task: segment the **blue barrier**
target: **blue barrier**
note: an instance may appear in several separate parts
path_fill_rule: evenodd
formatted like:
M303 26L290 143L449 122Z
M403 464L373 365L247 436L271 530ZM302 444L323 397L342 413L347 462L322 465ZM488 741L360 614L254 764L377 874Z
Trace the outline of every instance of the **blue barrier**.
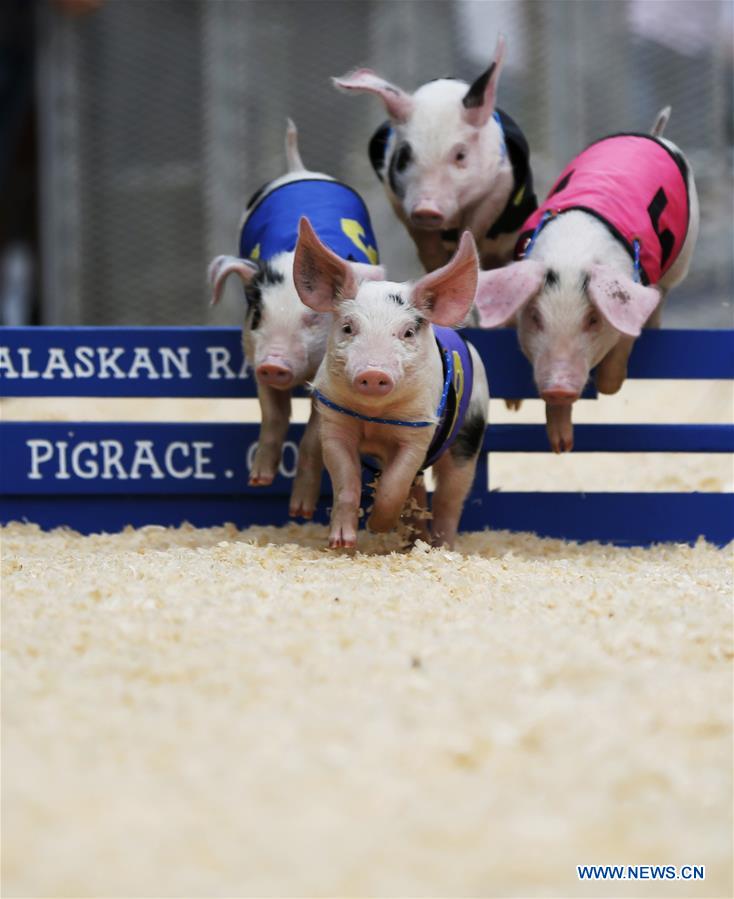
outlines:
M177 525L186 520L201 527L231 521L242 527L252 524L281 524L288 520L287 501L303 425L292 425L279 474L269 488L248 486L248 466L259 431L255 423L0 422L0 521L29 520L47 528L65 524L86 533L147 524ZM256 387L243 362L238 328L5 328L0 333L0 395L8 397L256 397ZM579 540L596 539L629 546L661 541L693 542L700 535L721 545L734 538L734 498L731 494L669 493L524 493L488 491L487 465L481 464L462 519L462 529L505 528ZM630 358L629 378L734 379L734 331L655 331L643 333ZM575 452L734 452L734 425L668 425L576 425ZM494 397L537 397L529 365L519 351L514 331L467 331L486 363ZM482 452L548 452L545 429L542 425L489 425ZM317 519L324 521L330 498L326 477ZM584 396L596 396L591 387Z

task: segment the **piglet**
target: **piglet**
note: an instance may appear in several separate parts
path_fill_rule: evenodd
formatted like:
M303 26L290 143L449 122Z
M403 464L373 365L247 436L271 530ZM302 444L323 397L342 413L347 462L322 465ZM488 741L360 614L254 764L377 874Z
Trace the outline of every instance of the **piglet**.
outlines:
M419 471L432 464L437 483L433 501L432 539L435 544L453 545L465 497L471 487L485 429L489 395L485 371L477 352L450 328L463 320L474 299L479 263L472 235L465 232L452 262L412 284L370 280L359 283L350 267L320 242L306 218L302 219L294 264L294 283L304 304L318 314L333 313L326 354L312 384L318 405L324 460L334 488L329 547L356 546L361 483L361 454L377 461L380 472L368 525L376 533L396 528ZM418 488L413 497L425 498Z
M676 145L660 137L670 114L667 108L659 114L651 135L619 134L595 142L571 162L561 174L541 208L526 221L516 250L518 261L502 269L480 274L476 303L482 327L494 327L516 320L520 347L531 362L540 396L545 400L548 438L555 453L573 449L572 404L578 399L594 366L597 390L605 394L617 393L626 378L629 354L643 327L658 327L665 292L683 280L688 271L699 228L699 206L690 165Z
M369 157L394 210L414 240L423 266L430 272L447 262L464 228L470 230L478 245L483 268L501 265L510 260L520 226L536 207L527 141L514 121L496 106L497 89L505 52L505 40L499 37L494 62L471 84L453 78L440 78L423 85L412 94L400 89L369 69L359 69L332 81L342 91L372 93L380 98L390 119L376 131L369 145Z
M208 267L214 303L220 298L227 276L235 273L243 282L246 310L243 332L244 353L256 376L262 419L260 434L250 473L250 485L270 485L276 474L290 418L292 389L312 379L323 357L332 315L303 308L293 282L293 260L299 216L308 213L325 243L341 257L352 260L345 263L356 280L362 277L384 277L384 271L377 263L376 243L366 207L356 191L325 174L306 170L299 155L295 125L289 120L286 138L288 173L263 186L250 200L240 226L239 256L217 256ZM314 406L299 448L298 466L292 490L289 510L291 515L312 518L320 489L322 466L316 411Z

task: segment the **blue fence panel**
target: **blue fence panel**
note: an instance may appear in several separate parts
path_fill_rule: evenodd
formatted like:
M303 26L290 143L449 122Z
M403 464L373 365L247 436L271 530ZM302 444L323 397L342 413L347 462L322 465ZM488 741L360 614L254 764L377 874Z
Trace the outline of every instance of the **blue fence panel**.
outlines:
M0 396L129 397L256 397L256 385L244 362L241 343L241 331L236 328L7 328L2 331L0 346ZM470 329L465 332L486 360L493 396L520 398L537 396L530 365L519 351L515 332L511 330L489 331ZM590 384L583 395L588 398L597 395Z
M257 389L243 362L240 329L232 328L58 328L5 328L0 331L0 396L176 397L254 397ZM629 378L734 379L733 331L645 331L638 341L630 359ZM464 333L474 343L486 364L494 397L537 397L529 364L519 351L515 331L507 329L492 331L468 328ZM595 396L591 386L584 396Z
M259 425L230 423L4 422L0 447L0 495L92 495L149 494L225 495L238 494L258 498L269 492L287 494L297 464L297 444L303 433L303 425L292 425L281 461L281 472L271 487L249 487L249 462L255 450ZM734 428L724 425L634 425L577 425L574 430L576 452L691 452L734 453ZM487 428L483 449L488 452L548 452L545 427L537 425L492 425Z
M700 537L722 547L734 539L734 497L730 494L696 493L530 493L493 491L480 501L472 495L462 517L462 529L469 531L487 528L517 531L532 531L540 536L579 541L593 540L624 546L644 546L659 542L694 543Z
M231 521L239 526L286 523L290 487L303 426L292 426L279 475L270 487L251 488L246 481L259 425L230 423L8 422L0 424L0 521L30 520L46 528L65 524L87 533L150 524L173 525L188 521L201 527ZM128 329L106 328L19 328L0 331L0 394L7 396L172 397L253 397L257 391L243 364L238 328L174 328ZM693 542L700 534L721 545L734 538L734 497L730 494L487 493L486 465L482 461L462 521L463 529L505 528L579 540L597 539L627 545L666 540ZM630 378L734 379L734 332L662 331L645 333L635 347L629 366ZM734 452L734 428L730 425L630 425L576 425L575 452ZM494 397L535 397L529 365L519 351L514 331L466 332L486 360ZM491 425L485 435L484 452L547 452L547 438L542 425ZM317 520L325 520L331 493L325 477Z
M731 495L698 493L683 494L649 493L599 494L494 492L477 496L475 491L467 502L460 527L464 531L500 530L530 531L544 537L582 541L596 540L623 546L643 546L658 542L694 543L700 536L721 547L734 539L734 509ZM92 495L5 497L2 502L2 523L13 521L31 521L46 529L67 525L82 533L117 532L128 525L139 527L149 525L178 526L186 522L202 528L230 522L241 528L257 525L282 525L289 522L287 494L264 493L255 501L241 495L226 496L178 495L156 496L117 496L111 503L109 497ZM313 519L322 523L327 520L329 499L325 497Z

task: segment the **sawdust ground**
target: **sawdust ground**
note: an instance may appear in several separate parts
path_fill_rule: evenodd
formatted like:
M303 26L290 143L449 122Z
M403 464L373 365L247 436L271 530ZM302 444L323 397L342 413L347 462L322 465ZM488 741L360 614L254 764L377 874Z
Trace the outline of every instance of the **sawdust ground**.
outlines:
M151 528L92 538L15 524L3 530L4 749L4 896L142 896L369 895L412 896L731 895L732 552L707 545L620 549L497 533L463 535L454 553L419 546L407 554L390 553L390 539L367 537L354 557L327 552L323 527L180 529ZM575 864L705 864L706 883L580 884Z

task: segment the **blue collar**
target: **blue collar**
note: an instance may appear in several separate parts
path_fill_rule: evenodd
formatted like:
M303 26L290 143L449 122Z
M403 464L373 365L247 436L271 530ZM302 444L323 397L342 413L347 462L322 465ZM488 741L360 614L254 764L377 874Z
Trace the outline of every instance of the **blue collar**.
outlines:
M427 427L437 423L429 421L406 421L368 416L339 405L328 399L318 390L314 388L312 392L318 401L330 409L370 423L418 428ZM442 394L436 414L439 423L443 416L445 409L449 391L453 378L453 357L451 353L443 351L445 374Z

